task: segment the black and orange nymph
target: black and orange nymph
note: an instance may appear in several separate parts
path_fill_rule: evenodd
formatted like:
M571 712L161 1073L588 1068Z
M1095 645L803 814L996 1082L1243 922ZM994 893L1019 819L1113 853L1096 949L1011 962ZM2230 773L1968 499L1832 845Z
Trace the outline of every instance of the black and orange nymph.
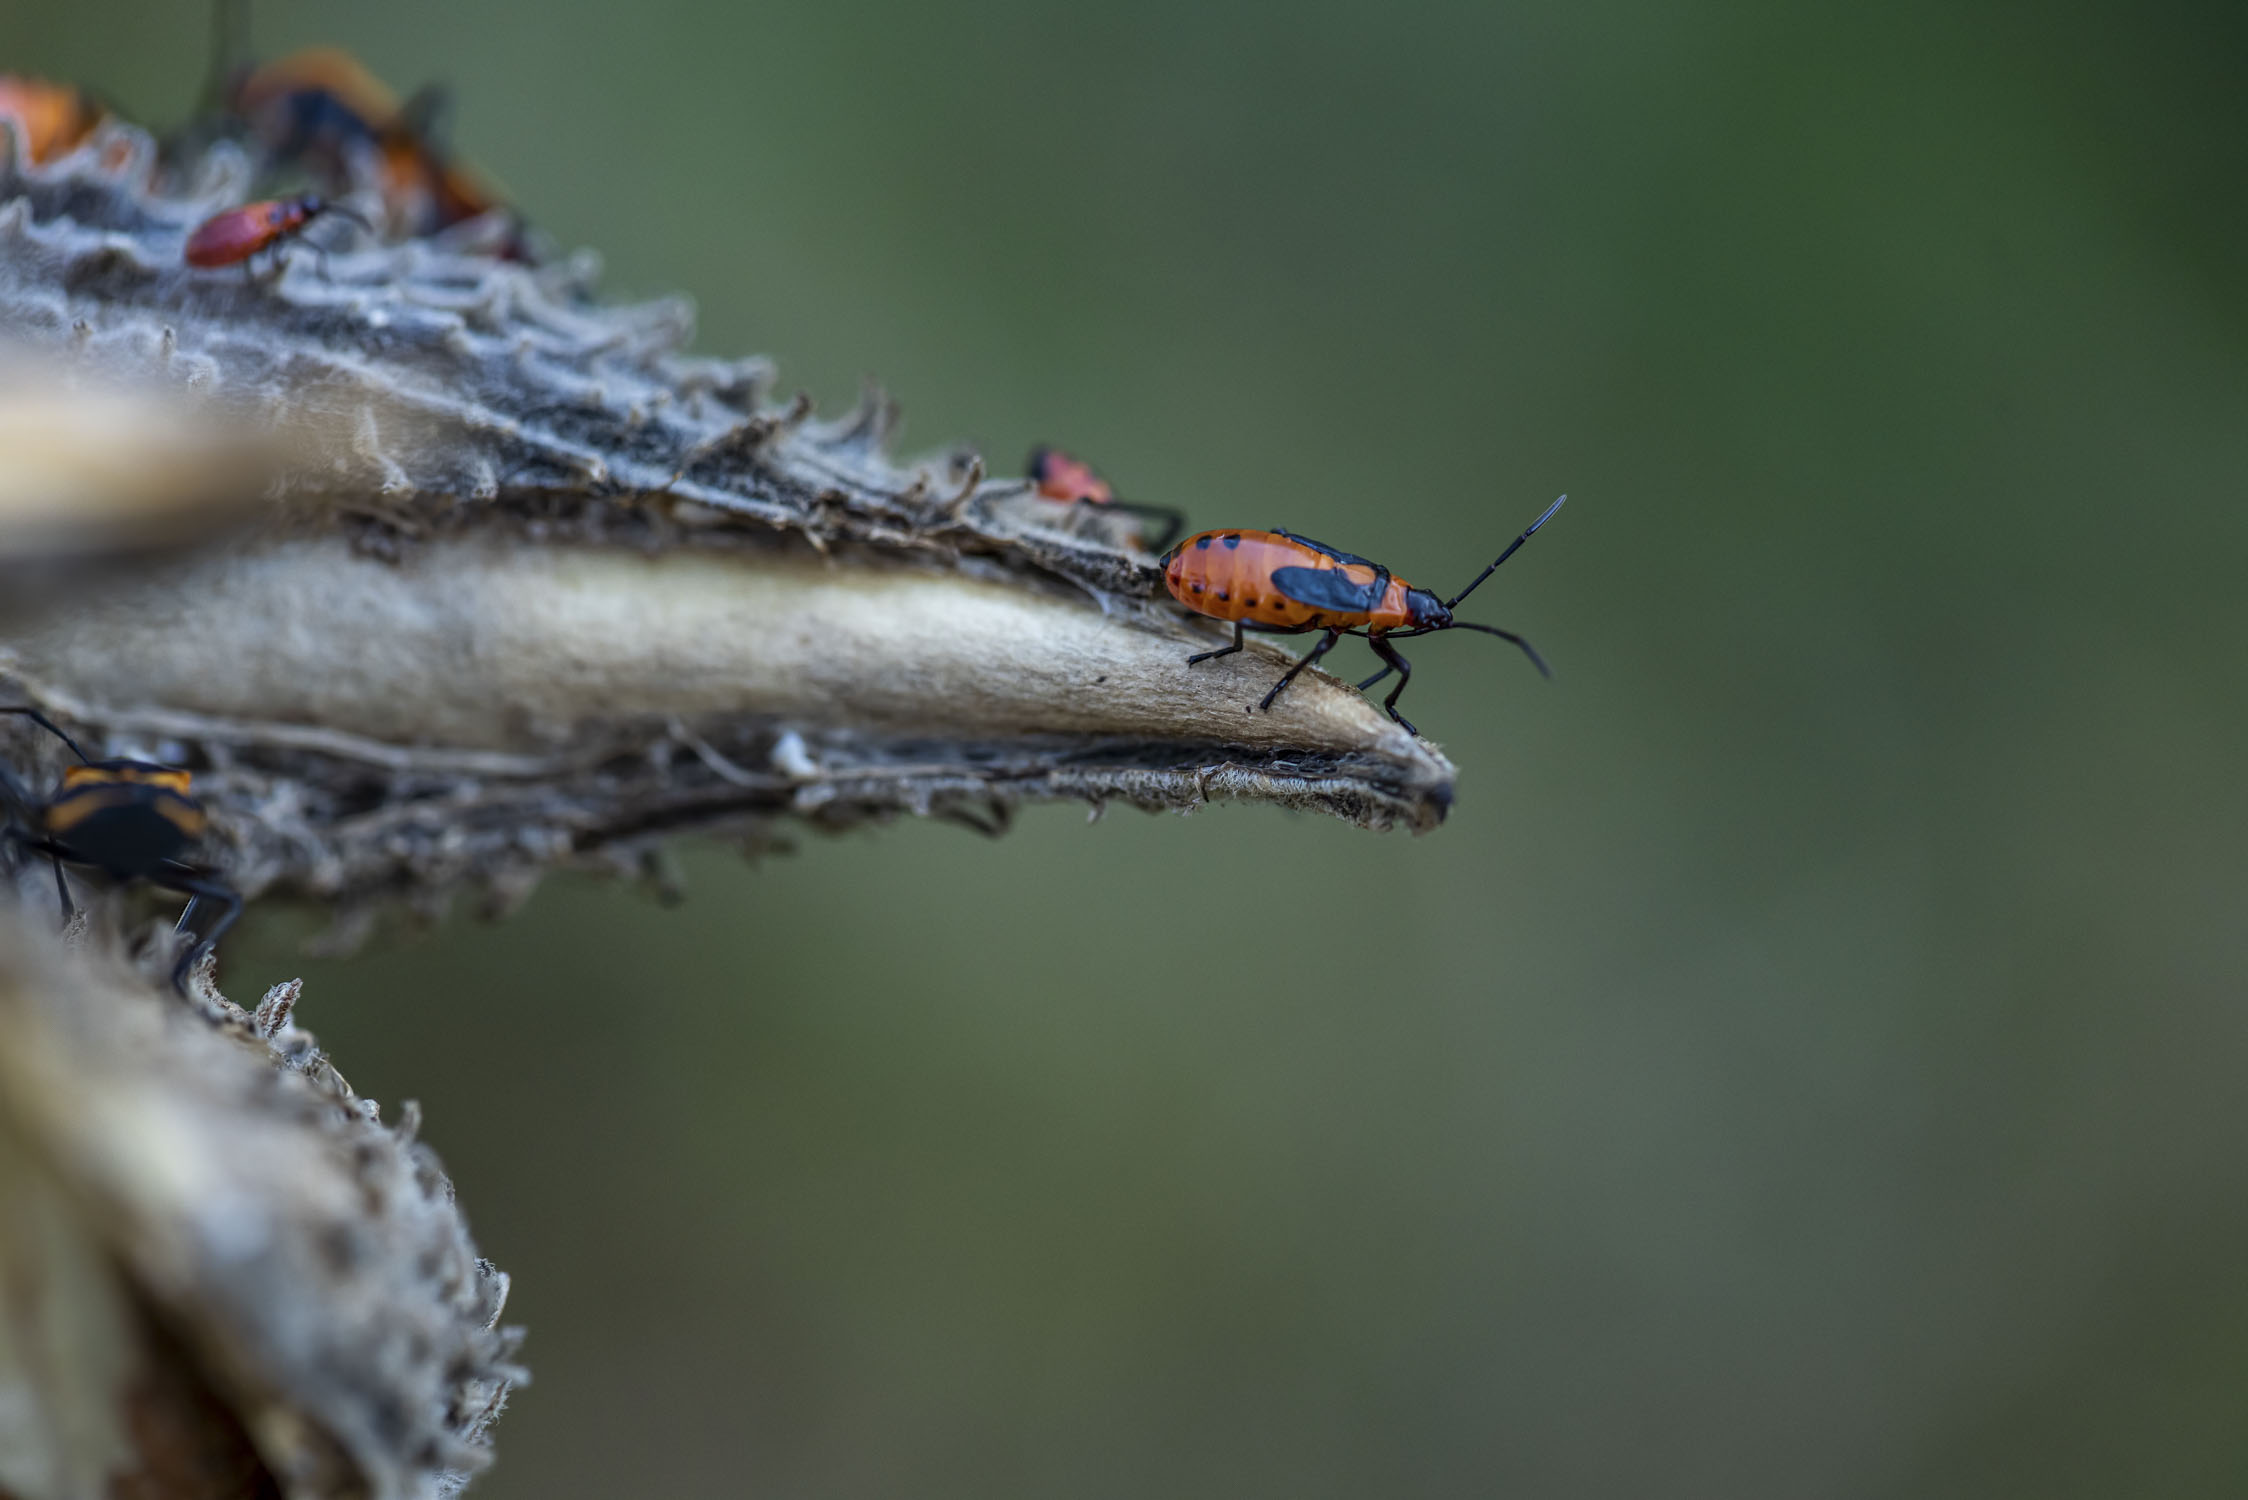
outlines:
M1408 583L1384 566L1287 531L1228 530L1205 532L1182 542L1161 557L1164 586L1178 602L1200 615L1234 623L1232 644L1186 658L1189 666L1243 650L1243 630L1283 634L1324 632L1319 642L1280 677L1255 708L1266 710L1301 672L1317 663L1345 635L1363 636L1386 665L1359 685L1362 691L1395 672L1400 679L1382 703L1389 716L1409 732L1418 733L1395 707L1413 671L1392 641L1460 628L1496 636L1517 645L1544 676L1551 673L1528 641L1511 631L1454 619L1451 610L1483 583L1562 507L1564 494L1450 600Z
M4 833L11 842L51 860L65 922L75 911L63 865L87 866L123 883L138 880L191 898L179 924L186 930L198 904L210 901L221 913L192 943L174 968L173 981L178 987L242 912L241 896L210 871L180 858L207 833L209 816L191 789L191 774L185 769L137 759L95 760L41 712L33 708L0 706L0 714L24 716L57 737L80 761L64 770L59 786L44 799L31 794L4 766L0 766L0 795L7 802L10 822Z

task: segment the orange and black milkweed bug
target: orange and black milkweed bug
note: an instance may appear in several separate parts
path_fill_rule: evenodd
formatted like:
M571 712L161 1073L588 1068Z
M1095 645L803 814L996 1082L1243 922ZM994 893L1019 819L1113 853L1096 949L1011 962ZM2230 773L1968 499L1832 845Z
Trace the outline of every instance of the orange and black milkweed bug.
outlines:
M92 867L119 881L141 880L191 898L178 926L186 930L198 903L211 901L223 912L177 962L171 979L177 988L241 913L242 897L211 873L178 857L208 830L208 813L191 792L191 775L186 769L133 759L94 760L68 735L36 708L0 705L0 714L25 716L61 740L81 763L65 769L60 786L44 800L32 796L4 766L0 766L0 791L14 816L30 827L8 826L4 833L10 841L51 860L65 922L76 912L62 867L66 863Z
M1419 731L1397 711L1396 702L1411 678L1411 666L1390 641L1451 629L1467 629L1500 637L1518 646L1545 677L1552 673L1528 641L1506 629L1454 620L1451 611L1523 545L1566 502L1565 494L1511 543L1479 576L1448 601L1410 584L1381 565L1287 531L1230 530L1205 532L1183 542L1162 556L1165 585L1174 598L1194 612L1235 624L1232 644L1188 657L1188 666L1242 650L1244 629L1285 635L1323 630L1321 641L1289 668L1255 707L1266 711L1296 676L1319 661L1344 634L1364 637L1386 665L1358 686L1363 691L1396 671L1400 679L1382 704L1392 719L1413 734Z

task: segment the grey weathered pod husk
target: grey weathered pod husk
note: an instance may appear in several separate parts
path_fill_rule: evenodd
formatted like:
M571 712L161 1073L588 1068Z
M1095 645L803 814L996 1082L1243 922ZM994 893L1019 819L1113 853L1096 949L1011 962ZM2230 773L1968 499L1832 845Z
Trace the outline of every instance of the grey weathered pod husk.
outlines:
M438 1159L414 1138L419 1116L410 1104L387 1126L290 1019L296 986L280 986L251 1013L226 1003L199 981L184 1001L160 985L169 948L156 943L147 973L124 962L114 942L85 935L71 952L21 917L0 911L0 1376L0 1495L22 1500L128 1495L184 1500L270 1495L302 1500L432 1500L457 1493L489 1460L488 1428L523 1372L512 1362L517 1333L498 1324L508 1279L476 1253Z
M635 867L666 834L708 828L762 846L790 821L826 828L915 813L997 830L1019 802L1058 798L1179 811L1226 799L1321 811L1373 828L1433 828L1449 805L1453 767L1336 680L1307 672L1269 713L1249 712L1287 657L1269 644L1188 670L1183 659L1218 636L1170 605L1128 519L1044 501L958 452L905 463L888 456L895 407L877 392L838 420L777 394L769 364L689 355L690 310L679 300L615 307L594 300L591 255L535 267L481 254L475 224L438 239L376 245L338 219L258 268L189 269L180 248L193 225L246 195L246 163L223 143L191 161L162 163L146 135L112 124L79 151L43 165L0 159L0 333L61 385L158 393L214 428L254 435L264 449L251 530L0 629L0 696L43 706L99 744L154 748L194 768L215 816L214 857L250 895L273 888L354 905L387 893L430 894L470 881L507 898L559 862Z

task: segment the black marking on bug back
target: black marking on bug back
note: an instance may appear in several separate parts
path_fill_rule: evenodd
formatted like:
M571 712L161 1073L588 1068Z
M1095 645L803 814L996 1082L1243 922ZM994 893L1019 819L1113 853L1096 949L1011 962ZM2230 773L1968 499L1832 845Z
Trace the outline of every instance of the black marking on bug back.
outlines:
M1207 550L1211 544L1212 538L1208 533L1196 538L1194 544L1197 551Z
M1271 585L1290 600L1317 610L1346 614L1364 614L1377 607L1386 591L1389 575L1377 565L1376 578L1360 585L1339 569L1319 569L1304 567L1286 567L1275 569L1271 575Z
M1242 537L1237 533L1223 535L1220 539L1229 550L1237 550L1241 543Z
M49 826L69 850L67 857L125 878L149 874L182 851L204 824L200 806L160 789L105 785L85 787L60 799L49 808Z
M1386 578L1386 569L1366 558L1344 552L1310 538L1275 527L1274 534L1301 545L1344 564L1357 564L1381 570Z

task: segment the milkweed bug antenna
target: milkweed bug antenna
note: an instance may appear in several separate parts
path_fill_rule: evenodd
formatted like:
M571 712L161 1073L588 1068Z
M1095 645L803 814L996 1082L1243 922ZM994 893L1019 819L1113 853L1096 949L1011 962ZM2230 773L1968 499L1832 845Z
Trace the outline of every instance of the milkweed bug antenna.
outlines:
M32 796L2 767L0 785L14 805L10 813L31 827L9 825L4 832L11 842L50 859L65 923L76 912L62 867L66 863L89 866L121 882L140 881L190 897L178 927L185 931L198 905L206 900L222 907L221 916L187 948L173 969L173 986L183 988L187 976L241 914L241 896L213 874L176 857L208 830L208 814L191 792L191 773L181 768L132 759L96 760L37 708L0 705L0 715L23 716L59 739L81 762L65 770L59 787L43 801Z
M1565 504L1568 497L1564 493L1465 588L1444 604L1447 612L1471 593L1514 553ZM1520 648L1540 674L1549 680L1553 675L1550 668L1533 646L1520 635L1492 626L1454 621L1448 628L1462 628L1492 635L1507 640ZM1358 684L1358 690L1363 691L1387 677L1396 668L1385 665L1382 669ZM1425 633L1415 630L1406 634Z
M248 0L216 0L213 12L210 62L198 104L199 112L206 116L216 115L224 110L238 80L250 72Z
M1444 604L1447 609L1455 607L1478 587L1518 550L1566 503L1567 495L1563 493L1550 507L1503 550L1501 554L1468 585ZM1478 626L1466 628L1490 629Z
M57 738L85 765L93 765L92 760L75 740L56 725L38 709L26 706L0 706L0 713L25 717Z
M419 89L400 106L392 126L394 130L409 134L426 144L434 144L447 138L454 105L452 89L447 84L431 83Z
M1495 627L1469 622L1454 621L1450 626L1431 628L1465 629L1495 636L1508 641L1518 647L1542 676L1550 680L1553 674L1549 666L1531 644L1518 634ZM1369 681L1378 681L1393 669L1385 668ZM1427 631L1411 631L1399 633L1403 635L1423 634Z
M1311 650L1290 666L1254 708L1266 711L1300 673L1317 663L1345 634L1364 637L1385 666L1358 686L1364 691L1395 671L1400 679L1382 703L1389 716L1409 732L1418 733L1395 707L1411 676L1411 663L1396 650L1394 640L1462 627L1514 643L1545 677L1551 670L1525 638L1501 628L1454 620L1451 611L1529 539L1566 501L1563 495L1460 593L1446 601L1393 575L1386 567L1284 530L1205 532L1178 545L1161 557L1165 586L1176 600L1197 613L1235 624L1230 645L1188 657L1188 666L1241 651L1245 629L1282 634L1325 632Z

